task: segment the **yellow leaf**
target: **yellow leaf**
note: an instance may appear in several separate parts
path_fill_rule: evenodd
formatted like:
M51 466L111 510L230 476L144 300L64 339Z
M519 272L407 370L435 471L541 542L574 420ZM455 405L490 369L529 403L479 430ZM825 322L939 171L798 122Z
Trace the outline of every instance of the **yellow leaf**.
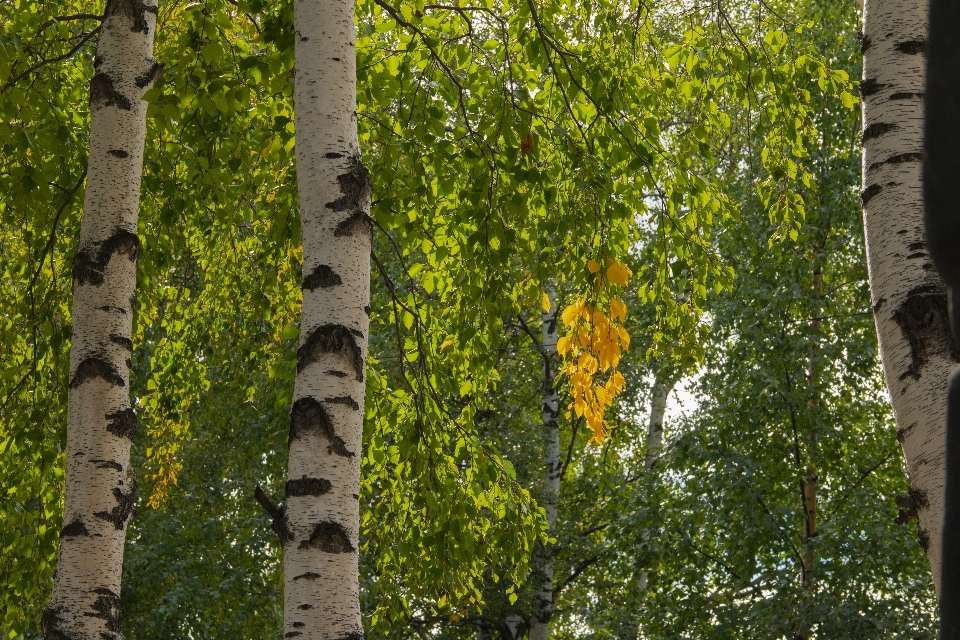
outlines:
M572 345L570 339L565 336L561 337L557 340L557 352L562 356L560 357L565 357L567 353L571 349Z
M610 259L606 273L607 278L612 282L621 286L626 286L629 278L632 273L626 265L614 259Z
M601 265L597 261L590 259L587 264L588 268L591 273L596 273L600 271Z
M601 310L595 309L592 315L592 321L595 327L602 328L606 323L606 317Z
M550 299L547 293L541 293L541 301L542 307L544 312L549 312L551 309L551 304Z
M453 345L454 341L453 339L449 338L448 337L441 345L439 349L444 350Z
M579 309L578 305L574 304L566 307L562 313L562 319L566 327L570 327L574 324L579 314Z
M627 316L627 308L620 298L612 298L610 304L612 318L616 320L625 321Z

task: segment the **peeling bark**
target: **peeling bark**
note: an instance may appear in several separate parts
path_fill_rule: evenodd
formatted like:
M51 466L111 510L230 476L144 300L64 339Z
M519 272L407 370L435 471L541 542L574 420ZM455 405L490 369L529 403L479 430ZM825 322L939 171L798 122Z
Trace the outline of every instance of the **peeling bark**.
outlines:
M356 69L354 3L349 1L295 0L295 112L297 169L303 237L303 307L290 431L287 494L283 513L291 538L284 546L284 638L358 640L364 638L359 605L359 483L368 323L371 233L369 176L360 159L356 125Z
M945 312L944 287L932 268L923 227L921 164L925 83L925 42L928 24L927 3L920 0L866 0L864 14L864 79L873 79L884 87L863 100L864 141L862 167L864 191L874 189L877 193L863 203L870 283L882 361L912 488L927 495L927 501L912 508L918 520L919 541L926 551L938 591L940 587L941 537L940 527L943 517L945 407L942 396L956 359L956 350L951 342Z
M136 233L146 125L147 104L141 98L157 76L158 67L152 57L157 5L151 0L108 0L97 46L94 76L90 83L90 150L78 250L73 262L72 336L68 406L64 524L52 595L41 622L46 640L121 640L120 586L125 530L136 506L137 492L128 457L137 422L129 398L132 312L135 299L136 262L140 246Z

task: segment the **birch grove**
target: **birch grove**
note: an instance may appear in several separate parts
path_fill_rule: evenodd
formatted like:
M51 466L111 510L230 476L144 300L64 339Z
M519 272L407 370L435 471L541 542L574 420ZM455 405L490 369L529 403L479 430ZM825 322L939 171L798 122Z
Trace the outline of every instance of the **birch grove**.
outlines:
M864 59L861 89L863 101L863 188L861 192L872 300L885 375L898 427L897 432L910 473L910 491L897 499L906 516L919 519L919 539L929 559L935 583L939 584L943 508L945 408L943 396L947 380L960 355L950 336L946 291L933 268L924 234L921 173L924 98L925 42L927 30L927 3L913 0L869 0L865 3L861 44Z
M130 449L137 423L130 399L131 336L139 245L137 223L146 126L146 104L141 98L158 77L159 67L152 56L157 4L128 0L109 0L104 13L90 87L90 149L79 248L73 262L73 310L68 413L64 518L53 594L43 616L43 634L49 640L72 638L121 639L120 585L125 533L137 499L136 484L130 462Z

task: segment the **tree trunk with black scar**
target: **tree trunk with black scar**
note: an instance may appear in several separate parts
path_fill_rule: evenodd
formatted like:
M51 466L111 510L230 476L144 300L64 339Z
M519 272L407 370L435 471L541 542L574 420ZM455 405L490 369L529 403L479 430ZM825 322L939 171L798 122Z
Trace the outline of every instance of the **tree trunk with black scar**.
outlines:
M545 511L548 528L551 532L555 525L559 503L561 472L560 436L558 419L559 413L559 399L555 383L556 373L552 366L557 354L557 310L553 288L547 291L551 309L542 313L542 339L541 350L543 358L541 423L545 440L544 453L544 473L541 503ZM529 623L529 640L545 640L549 637L551 616L555 605L554 584L554 569L551 551L538 544L531 579L535 581L534 603L535 609Z
M52 596L41 622L46 640L121 640L120 589L125 531L138 497L129 459L136 422L129 395L132 317L135 301L138 208L146 127L146 104L141 98L159 75L159 67L152 56L157 4L130 0L107 1L90 84L90 148L84 206L77 252L73 264L73 299L68 408L64 518Z
M303 306L297 368L289 435L289 455L285 506L274 511L274 525L283 545L284 583L284 637L305 640L356 640L364 637L359 606L359 483L369 305L369 267L372 225L370 219L371 190L369 176L360 159L356 123L356 75L354 2L344 1L295 0L295 114L298 187L303 231Z
M941 525L943 515L945 406L942 399L949 375L960 356L951 338L945 289L932 266L923 226L921 169L925 80L925 41L927 30L927 2L919 0L868 0L865 5L862 44L864 67L861 89L863 98L863 208L872 299L885 375L909 472L911 492L899 500L919 521L919 538L929 560L938 590L940 581Z

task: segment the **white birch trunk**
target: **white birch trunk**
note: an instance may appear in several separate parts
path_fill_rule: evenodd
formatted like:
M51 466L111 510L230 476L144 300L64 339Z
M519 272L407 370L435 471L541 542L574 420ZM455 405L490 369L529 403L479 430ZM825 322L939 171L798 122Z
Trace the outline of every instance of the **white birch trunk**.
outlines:
M644 467L648 472L654 468L659 460L662 447L663 425L666 406L668 397L676 383L675 381L664 382L657 378L651 390L651 407L649 416ZM641 592L646 590L649 582L649 572L644 569L639 576L638 585ZM644 542L649 540L649 530L644 530L641 535Z
M867 0L864 12L864 72L861 90L863 97L863 209L872 300L886 380L910 477L911 493L897 499L906 512L919 518L919 540L925 550L939 591L944 478L945 394L948 377L958 359L951 339L945 290L932 266L924 235L921 166L925 80L925 40L927 32L927 2L923 0Z
M548 531L552 532L555 526L559 501L561 474L560 436L558 419L559 413L559 399L554 379L556 375L552 365L557 355L557 309L554 290L550 288L547 292L551 309L542 313L542 343L541 348L544 361L542 372L542 423L545 439L543 492L540 504L545 508ZM538 583L534 595L535 613L530 617L529 640L548 640L550 629L550 621L555 604L554 593L554 569L551 552L538 546L533 574Z
M120 588L125 532L138 496L129 459L136 422L129 395L132 317L135 298L138 210L146 127L146 103L140 99L160 74L152 53L157 11L155 0L108 0L94 62L95 74L90 83L90 152L78 250L73 263L72 341L70 354L64 518L52 596L41 622L46 640L121 640Z
M303 235L303 311L290 430L286 502L280 522L275 522L284 550L284 637L306 640L357 640L364 637L359 606L359 485L369 305L369 266L371 246L371 185L359 153L356 120L356 71L354 3L348 0L295 0L295 109L297 172Z

